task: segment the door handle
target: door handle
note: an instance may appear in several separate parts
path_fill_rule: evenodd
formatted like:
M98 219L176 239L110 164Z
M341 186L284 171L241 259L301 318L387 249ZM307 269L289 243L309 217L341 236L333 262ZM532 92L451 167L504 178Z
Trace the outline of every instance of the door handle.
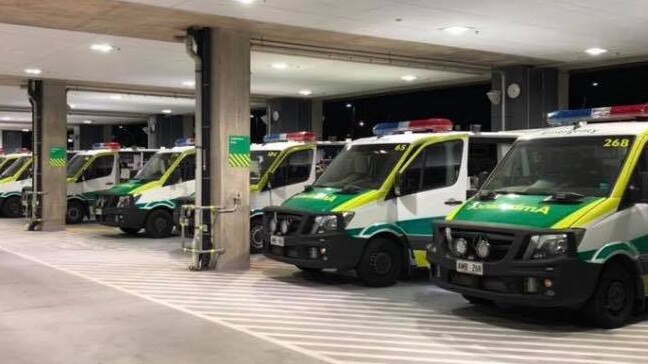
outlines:
M114 183L110 182L106 183L107 187L108 186L114 185Z
M446 201L445 202L446 205L454 206L459 205L463 203L463 201L456 200L452 198Z

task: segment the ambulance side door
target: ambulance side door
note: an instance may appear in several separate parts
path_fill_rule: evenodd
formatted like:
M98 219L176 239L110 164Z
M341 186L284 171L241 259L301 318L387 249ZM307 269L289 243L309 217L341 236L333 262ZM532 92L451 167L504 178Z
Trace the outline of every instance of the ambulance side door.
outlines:
M313 149L303 149L294 151L285 157L281 163L272 174L270 184L270 204L277 206L282 204L285 200L302 191L307 184L312 184L315 179L315 165L314 160L315 154Z
M396 223L408 236L415 250L422 250L432 234L432 225L433 219L440 219L444 217L465 200L467 187L467 139L455 139L431 144L423 147L400 172L396 182Z

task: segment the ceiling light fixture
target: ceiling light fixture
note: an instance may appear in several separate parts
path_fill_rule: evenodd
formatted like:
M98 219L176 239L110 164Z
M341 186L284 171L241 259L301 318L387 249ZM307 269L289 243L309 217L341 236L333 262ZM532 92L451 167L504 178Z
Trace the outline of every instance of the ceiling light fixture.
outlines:
M69 104L69 106L68 104L69 108L74 109L76 108L76 104Z
M37 68L28 68L24 70L25 73L33 75L38 75L42 74L42 70Z
M3 119L1 120L6 121L10 121L11 119L11 117L6 116L1 118Z
M275 63L271 64L271 67L278 70L285 70L289 68L289 65L286 63L280 62L282 63Z
M31 130L27 129L22 129L22 132L28 132Z
M598 56L608 52L608 50L601 48L595 47L584 50L586 53L592 56Z
M109 44L92 44L90 48L91 50L103 53L109 53L115 49L115 47Z
M350 103L347 103L346 106L346 108L351 108L354 106Z
M164 109L160 111L163 113L166 114L171 114L173 111L170 109Z
M405 75L400 78L404 81L410 82L414 81L418 79L418 77L414 75Z
M118 94L112 94L114 95L110 95L110 99L115 100L120 100L124 97L122 95Z
M299 93L300 95L307 96L312 95L313 92L310 90L300 90Z
M251 4L255 2L257 0L235 0L238 2L244 4Z
M182 86L189 87L195 87L195 81L184 81L183 83L182 81Z
M86 124L91 124L94 122L91 120L83 120L83 123Z
M467 32L474 29L474 28L466 26L447 26L439 29L449 34L456 36L462 35Z

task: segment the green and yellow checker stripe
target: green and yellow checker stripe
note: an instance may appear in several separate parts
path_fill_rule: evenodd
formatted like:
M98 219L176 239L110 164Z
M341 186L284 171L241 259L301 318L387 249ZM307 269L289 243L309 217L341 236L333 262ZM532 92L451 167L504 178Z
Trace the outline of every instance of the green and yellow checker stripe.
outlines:
M228 158L228 162L231 167L242 168L249 168L251 163L251 159L249 154L230 154Z
M57 158L50 158L50 166L53 167L66 167L67 162L66 158L61 159Z

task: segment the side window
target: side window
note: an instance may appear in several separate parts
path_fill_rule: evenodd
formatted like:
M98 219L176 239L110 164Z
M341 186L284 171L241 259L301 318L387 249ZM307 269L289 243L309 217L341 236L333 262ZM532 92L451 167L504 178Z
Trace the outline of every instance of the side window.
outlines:
M27 179L32 178L32 168L30 165L30 167L25 169L18 178L17 181L22 181Z
M196 165L195 160L195 156L191 155L184 158L178 166L173 172L167 181L165 185L171 185L189 181L195 180L195 171Z
M401 175L399 183L400 190L400 194L404 195L451 186L455 184L458 178L461 166L463 151L463 141L449 141L430 145L423 150Z
M272 183L272 188L306 182L310 177L313 158L313 150L304 150L302 151L294 152L284 159L281 164L276 170L273 176Z
M645 201L648 195L648 191L643 191L643 187L648 186L648 146L643 148L644 149L638 161L633 174L624 194L623 202L621 206L622 209L632 206L633 204Z
M92 163L84 172L84 176L85 180L95 179L110 176L113 170L114 162L114 156L112 155L98 156Z

